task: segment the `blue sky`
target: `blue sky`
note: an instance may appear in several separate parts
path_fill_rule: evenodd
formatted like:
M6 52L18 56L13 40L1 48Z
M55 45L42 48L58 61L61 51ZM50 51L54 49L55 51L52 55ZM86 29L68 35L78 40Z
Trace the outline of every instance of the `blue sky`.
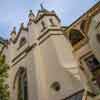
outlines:
M5 37L3 38L8 38L13 26L16 26L18 31L18 27L19 28L21 22L23 22L27 23L28 17L28 12L31 8L35 14L36 14L36 13L40 8L40 3L44 3L43 4L45 7L46 8L50 10L55 10L57 14L60 18L62 22L62 25L67 25L67 26L71 24L74 21L81 15L86 11L92 6L100 0L0 0L0 36Z

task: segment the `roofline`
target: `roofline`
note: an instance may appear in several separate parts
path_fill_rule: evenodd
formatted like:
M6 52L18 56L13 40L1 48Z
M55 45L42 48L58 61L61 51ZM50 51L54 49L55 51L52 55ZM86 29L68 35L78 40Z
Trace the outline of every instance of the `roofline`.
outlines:
M67 27L70 27L73 25L83 17L87 14L93 9L99 5L100 5L100 1L98 2L94 5L87 11L84 13L77 19L71 24ZM68 29L69 28L67 28L67 29Z

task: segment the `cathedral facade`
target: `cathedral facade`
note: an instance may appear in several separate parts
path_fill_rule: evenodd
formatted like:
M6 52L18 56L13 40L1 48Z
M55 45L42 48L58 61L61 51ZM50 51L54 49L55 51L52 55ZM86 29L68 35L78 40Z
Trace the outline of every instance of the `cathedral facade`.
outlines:
M41 5L41 10L38 11L37 15L33 15L35 14L30 9L29 16L28 15L29 19L27 26L25 27L23 23L22 23L20 27L19 32L16 32L16 28L14 27L11 33L11 38L7 41L2 40L1 42L0 42L3 47L1 47L1 53L5 55L6 61L10 68L8 72L9 76L7 81L9 85L10 96L10 100L100 100L100 96L99 98L100 92L100 71L99 73L100 67L100 12L100 3L99 1L96 5L89 10L73 23L70 26L66 27L62 27L61 22L55 11L49 11L42 6Z

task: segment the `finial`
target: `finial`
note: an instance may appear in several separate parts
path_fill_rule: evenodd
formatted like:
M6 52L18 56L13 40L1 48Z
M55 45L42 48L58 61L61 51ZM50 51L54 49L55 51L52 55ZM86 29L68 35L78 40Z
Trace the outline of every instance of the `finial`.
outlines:
M16 34L16 27L14 26L12 31L11 34L14 33Z
M41 3L40 6L42 11L46 11L46 10L43 5L43 3Z
M13 30L15 33L16 31L16 27L14 25Z
M31 9L29 12L29 16L33 15L34 16L33 12L32 11Z

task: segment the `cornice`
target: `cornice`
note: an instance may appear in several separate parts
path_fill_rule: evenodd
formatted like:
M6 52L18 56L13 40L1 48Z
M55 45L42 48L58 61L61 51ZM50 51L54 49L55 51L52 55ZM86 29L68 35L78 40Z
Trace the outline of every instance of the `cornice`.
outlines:
M60 23L61 21L58 16L54 13L44 13L39 16L40 17L37 16L35 20L35 23L39 22L44 16L55 16Z
M56 28L52 29L53 28L48 28L47 30L40 35L37 39L38 40L40 40L47 34L51 31L59 31L63 32L64 31L60 28Z

